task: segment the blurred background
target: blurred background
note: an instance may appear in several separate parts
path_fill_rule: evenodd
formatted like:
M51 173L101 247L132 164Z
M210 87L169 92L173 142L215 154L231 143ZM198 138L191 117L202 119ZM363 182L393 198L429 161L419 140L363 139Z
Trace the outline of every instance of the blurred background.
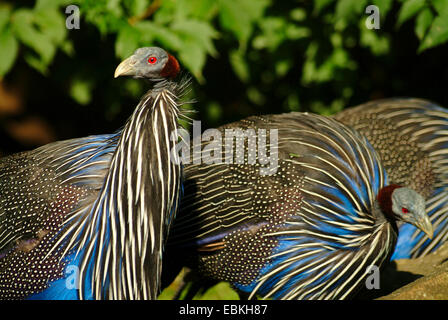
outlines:
M301 0L276 1L270 0L68 0L4 1L0 1L0 155L29 149L52 141L114 131L122 126L147 87L146 83L132 79L113 79L113 72L119 62L141 46L161 46L177 56L184 68L194 76L194 88L191 94L198 102L191 107L199 112L194 116L203 121L202 128L212 127L251 115L295 111L309 111L327 114L373 99L396 96L411 96L429 99L448 107L446 90L448 75L448 1L444 0ZM371 3L379 8L378 29L367 29L370 14L365 11ZM67 10L76 5L80 11Z
M15 1L1 0L0 5L0 156L33 148L53 141L116 131L122 126L148 87L147 83L132 79L114 79L113 74L117 65L137 48L144 46L161 46L176 56L184 68L193 75L193 89L190 95L198 102L188 107L197 111L193 118L202 120L202 130L253 115L297 111L309 111L329 115L348 107L374 99L399 96L423 97L448 107L447 85L448 81L448 0L280 0L59 0ZM374 12L365 9L374 4L380 15L372 21ZM367 27L376 24L377 29Z

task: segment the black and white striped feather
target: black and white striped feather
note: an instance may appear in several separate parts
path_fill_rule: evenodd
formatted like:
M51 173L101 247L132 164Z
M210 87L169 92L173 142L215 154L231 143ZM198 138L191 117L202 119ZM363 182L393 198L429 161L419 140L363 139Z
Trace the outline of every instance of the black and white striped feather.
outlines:
M6 169L11 167L11 161L16 161L18 165L26 159L24 169L26 176L7 169L3 181L20 178L23 185L30 185L34 176L44 191L54 194L41 199L45 204L43 210L27 216L27 206L22 210L15 210L14 219L2 219L2 210L11 209L11 204L0 207L0 230L4 236L0 237L3 248L13 247L0 262L11 262L8 267L15 273L16 255L23 254L14 249L14 241L35 236L36 232L48 229L48 217L55 213L48 208L59 208L60 199L66 197L65 188L76 189L70 207L54 210L62 214L51 233L43 238L37 248L33 249L32 266L57 258L50 268L63 270L70 265L75 265L80 269L77 281L77 294L68 298L91 299L155 299L160 289L161 257L170 225L177 209L181 190L181 167L176 155L170 151L177 142L178 119L181 115L182 97L190 82L186 77L180 83L166 80L155 83L154 87L144 96L122 130L112 135L93 136L54 143L32 151L5 158L0 161L0 175L2 163ZM54 298L51 286L56 287L60 284L55 276L54 284L44 283L21 293L23 298L30 294L37 294L39 298ZM5 183L0 188L0 192L13 193L14 199L24 199L35 194L34 188L25 194L14 194L14 187ZM28 224L32 228L26 231L16 228L13 235L5 236L11 222L14 226ZM9 288L14 279L7 278L3 284L0 279L0 296L9 298L9 291L2 294L2 287Z

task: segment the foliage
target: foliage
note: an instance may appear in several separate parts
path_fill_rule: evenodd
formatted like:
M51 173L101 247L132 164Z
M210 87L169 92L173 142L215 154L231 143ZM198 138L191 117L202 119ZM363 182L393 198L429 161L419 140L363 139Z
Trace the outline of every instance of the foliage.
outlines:
M58 139L112 131L122 125L132 107L145 88L145 84L131 79L113 80L113 72L119 61L141 46L158 45L173 53L200 84L195 85L193 94L198 103L193 106L204 123L203 129L255 114L294 111L312 111L330 115L347 106L386 96L408 95L426 98L448 105L444 85L448 80L448 71L446 63L448 34L448 0L292 0L288 1L256 0L58 0L15 1L7 0L0 3L0 85L21 88L27 105L25 112L40 115L51 121ZM65 8L73 3L80 8L80 29L67 29ZM380 9L380 29L368 29L366 7L372 4ZM4 120L0 111L0 125L4 126ZM0 149L5 150L5 145L1 142Z
M284 109L299 110L302 101L300 87L329 84L336 79L350 79L359 67L351 49L358 46L369 51L372 57L382 57L391 51L391 32L380 30L370 30L365 27L367 0L317 0L312 3L308 1L292 1L282 4L277 4L270 0L153 0L76 0L36 0L34 7L5 2L0 8L0 77L11 71L18 57L22 58L33 68L50 77L49 69L58 51L76 58L76 48L70 33L83 32L85 25L94 26L100 33L99 41L110 35L115 37L114 47L117 58L122 59L131 54L136 48L150 44L156 44L176 53L185 67L201 82L205 83L203 72L207 59L226 56L235 76L246 85L246 95L250 104L263 105L266 101L264 89L285 78L295 69L301 69L301 76L295 84L297 91L290 88L278 88L288 93L283 100ZM441 0L410 0L406 1L376 0L370 2L379 7L383 25L385 20L396 20L394 32L408 22L413 20L415 35L420 41L418 53L445 43L448 39L448 2ZM337 88L340 94L331 101L310 101L313 110L325 113L332 113L342 108L353 95L353 81L346 81L343 85ZM90 79L90 83L84 83L76 76L67 92L80 104L88 104L97 79ZM66 14L63 9L70 4L77 4L81 10L82 26L80 30L66 30L65 25ZM221 114L222 105L213 100L213 107L208 115L212 118ZM394 7L398 7L398 12L391 12Z

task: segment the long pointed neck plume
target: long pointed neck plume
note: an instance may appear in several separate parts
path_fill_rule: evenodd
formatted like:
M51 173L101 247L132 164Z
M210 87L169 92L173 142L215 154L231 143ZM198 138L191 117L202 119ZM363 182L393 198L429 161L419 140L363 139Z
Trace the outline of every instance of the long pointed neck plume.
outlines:
M78 247L83 257L79 275L80 295L87 295L91 286L93 298L101 299L106 297L112 299L156 299L161 271L159 263L148 263L152 261L158 261L162 254L164 238L178 202L178 193L180 186L180 167L171 150L177 141L171 137L177 137L179 106L177 97L179 86L171 81L163 81L158 83L143 97L122 131L116 150L111 160L110 169L106 177L104 185L88 219L79 229L81 237Z
M131 287L121 289L130 295L125 298L155 298L158 292L149 292L148 284L156 285L161 274L160 265L149 264L145 265L147 260L160 259L164 237L178 200L178 193L180 186L180 168L177 161L171 153L174 143L172 136L177 137L177 121L179 113L175 91L176 85L168 81L163 81L155 86L142 100L125 127L115 155L111 167L115 169L110 175L110 195L117 194L123 196L117 197L116 206L110 206L116 212L109 212L112 225L112 229L116 230L116 235L111 234L111 243L116 245L111 251L121 257L120 261L112 261L111 268L118 267L122 274L116 276L110 281L119 287L121 278L126 277ZM170 217L166 222L162 217ZM119 298L115 292L111 296ZM114 188L118 192L111 192ZM141 265L134 265L138 261Z
M177 207L180 191L181 169L177 155L170 153L177 141L177 133L180 102L179 98L190 83L188 79L184 79L179 82L173 80L180 70L176 59L159 48L139 48L133 55L118 66L114 76L129 75L146 78L154 82L154 86L142 99L122 130L102 188L91 210L73 225L67 249L77 248L76 256L79 261L79 298L110 299L156 299L160 287L161 261L164 242L169 226Z

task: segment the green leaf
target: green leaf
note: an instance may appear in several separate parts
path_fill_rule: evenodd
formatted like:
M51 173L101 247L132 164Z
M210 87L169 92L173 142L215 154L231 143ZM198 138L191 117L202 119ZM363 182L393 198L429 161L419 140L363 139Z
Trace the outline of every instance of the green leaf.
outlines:
M108 13L112 16L117 17L123 17L124 15L123 9L121 5L121 0L110 0L106 2L106 9Z
M263 12L270 3L268 0L241 0L237 1L231 0L219 0L219 20L222 28L231 32L235 35L239 42L241 48L245 48L248 40L252 33L254 27L254 23L263 17Z
M82 105L86 105L90 102L92 97L91 93L92 89L92 83L88 81L77 78L75 78L72 82L70 88L69 93L72 98L77 102Z
M332 79L334 65L331 63L332 57L328 57L324 62L318 65L315 58L318 54L319 46L317 42L311 43L306 52L306 58L305 62L303 66L302 78L302 82L305 84L326 82Z
M276 74L278 77L282 77L286 75L291 69L293 66L293 65L292 61L288 59L283 59L285 60L280 60L276 62L275 67Z
M18 49L18 45L17 41L9 28L5 28L0 31L0 78L1 78L10 70L14 63L17 56Z
M241 47L245 47L249 37L252 32L252 24L249 17L248 13L244 9L244 8L239 1L219 0L219 19L223 29L227 30L231 32L235 35L239 42Z
M39 10L34 10L34 20L36 24L39 28L41 32L49 37L55 44L59 44L63 42L67 34L67 30L65 24L65 17L58 9L54 8L55 9Z
M333 80L336 72L339 69L352 70L357 68L356 64L350 57L347 51L342 48L334 48L331 54L326 57L322 62L318 63L316 58L320 53L319 42L313 42L309 45L305 54L306 58L303 68L302 77L302 83L306 85L312 83L320 83Z
M152 22L153 22L159 25L164 25L168 24L177 19L178 15L185 15L185 13L178 11L181 11L174 0L168 0L164 1L162 6L154 13Z
M213 27L207 22L193 19L187 20L180 20L176 21L171 25L171 29L176 32L179 37L182 38L184 43L187 41L190 42L194 42L198 46L203 49L209 54L213 56L217 54L215 47L213 43L213 39L217 38L217 33Z
M141 35L142 39L142 41L147 42L149 42L154 41L153 40L156 35L158 30L158 26L154 23L150 21L138 21L134 26L135 29L138 30Z
M34 17L33 11L26 9L19 9L12 15L12 26L14 34L26 45L33 49L39 56L40 63L30 56L25 60L28 62L39 71L43 72L47 65L52 61L56 51L56 47L51 38L51 34L44 34L35 27L33 23L35 18Z
M336 9L335 19L338 20L342 20L351 21L363 14L365 9L367 0L341 0L337 2Z
M314 3L314 9L313 14L317 15L324 9L333 2L335 1L333 0L315 0Z
M208 106L206 110L207 114L207 119L214 122L219 121L223 113L222 107L219 103L215 102L211 102Z
M300 111L300 100L298 95L295 91L294 93L289 94L286 101L286 110L293 111Z
M267 17L259 22L259 27L261 31L258 35L254 37L252 44L254 48L259 49L269 49L271 52L275 50L287 39L292 40L296 40L308 37L312 34L309 28L298 25L294 23L288 23L285 19L278 17Z
M30 66L44 75L47 75L48 72L47 65L48 64L44 63L40 57L36 57L35 55L28 52L24 54L24 59Z
M385 18L387 14L391 8L393 3L393 0L373 0L372 3L372 4L377 6L379 8L381 17Z
M260 20L260 19L264 18L264 12L271 2L271 0L240 0L240 1L245 9L248 13L250 17L252 22L255 22Z
M224 300L222 299L231 300L237 300L239 299L238 295L234 289L229 285L230 284L225 282L221 282L207 290L200 298L200 299L205 300Z
M371 52L376 56L383 55L389 53L390 46L390 42L388 37L384 33L380 33L375 30L371 30L366 28L361 28L360 44L365 47L370 48Z
M100 1L89 1L83 0L87 3L85 5L83 1L83 6L80 6L80 13L85 17L85 21L92 24L98 28L100 32L104 37L107 33L116 32L122 27L124 22L126 18L124 15L124 9L121 5L120 0Z
M191 9L191 16L198 19L207 21L211 19L217 12L218 5L216 0L185 0L189 2L189 6Z
M148 0L132 0L130 1L124 2L124 4L127 4L129 8L130 14L133 16L137 16L143 13L147 8L150 4L150 1Z
M55 9L62 6L67 6L71 4L76 4L81 1L73 0L37 0L34 9L38 10L42 10Z
M202 74L202 70L205 64L207 54L205 50L199 46L195 45L194 42L185 42L183 46L182 50L179 51L179 57L183 65L192 72L192 73L200 82L204 81Z
M286 27L285 33L287 38L292 40L296 40L309 37L311 36L311 31L309 28L295 25L293 24L288 24Z
M425 0L408 0L403 3L403 4L399 12L398 17L397 25L398 27L402 25L405 22L410 19L418 13L425 5Z
M155 37L162 45L177 51L178 49L179 51L183 44L183 42L180 36L170 28L163 27L159 27L157 33Z
M179 35L171 29L159 24L148 21L139 21L134 27L140 31L140 44L147 45L154 41L158 41L162 45L168 49L178 50L183 46L183 42Z
M245 56L243 51L237 50L231 50L229 58L230 58L230 62L236 74L242 82L247 83L249 80L250 75L248 66L245 60Z
M418 48L418 52L421 52L425 50L436 46L448 41L448 21L447 17L437 16L433 22L430 29Z
M65 40L60 46L61 51L62 51L69 56L71 56L72 57L75 51L72 42L68 40Z
M448 1L444 0L433 0L429 1L431 2L436 11L437 11L438 15L448 17Z
M44 10L58 6L58 2L57 1L47 0L36 0L35 6L34 8L38 10Z
M11 16L11 9L8 7L4 6L0 6L0 31L2 31L4 27L8 24Z
M294 9L290 12L290 16L292 20L297 21L304 21L306 18L307 17L307 13L305 9L301 8L298 8Z
M421 41L423 39L427 31L433 22L434 16L429 8L424 8L419 14L416 20L415 31L415 32L417 36Z
M127 58L129 56L139 47L139 41L141 37L140 29L130 27L126 26L122 28L118 33L117 38L115 43L115 47L116 55L121 59Z
M258 88L254 86L249 86L246 92L246 93L249 100L253 103L260 106L266 104L266 98Z
M254 38L254 46L258 49L269 48L269 50L274 51L284 40L286 36L285 28L286 26L286 20L282 18L278 17L267 17L261 21L259 25L261 29L261 34Z
M178 20L184 20L188 18L192 18L197 19L204 21L208 21L212 19L217 13L218 1L214 0L164 0L162 5L156 12L154 21L159 23L166 24Z

